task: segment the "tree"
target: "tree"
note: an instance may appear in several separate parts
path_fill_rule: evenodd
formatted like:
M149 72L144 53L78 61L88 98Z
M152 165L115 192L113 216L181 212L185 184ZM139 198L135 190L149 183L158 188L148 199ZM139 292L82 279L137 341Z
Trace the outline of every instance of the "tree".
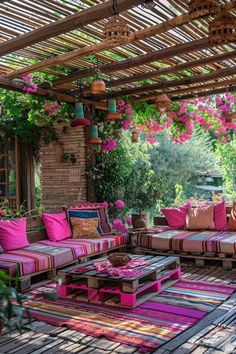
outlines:
M219 157L220 161L220 169L222 173L226 188L228 193L230 197L235 198L236 196L236 138L234 137L231 142L228 143L224 145L220 144L217 145L216 151Z
M218 159L213 150L213 147L211 139L207 133L197 131L190 140L181 145L177 145L170 142L165 135L157 135L158 144L155 149L150 149L150 160L152 168L161 180L165 181L166 188L162 194L160 199L162 200L164 205L172 205L176 196L176 184L180 185L183 189L183 193L187 198L192 196L198 192L194 190L194 186L200 182L202 174L206 174L213 170L216 171L218 167Z

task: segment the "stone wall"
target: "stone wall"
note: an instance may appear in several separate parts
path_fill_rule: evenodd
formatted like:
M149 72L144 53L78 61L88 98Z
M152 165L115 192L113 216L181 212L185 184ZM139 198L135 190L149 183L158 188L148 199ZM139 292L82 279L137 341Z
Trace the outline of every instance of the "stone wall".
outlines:
M87 194L86 163L86 146L85 129L82 127L67 127L65 131L63 130L64 124L60 125L55 125L55 130L58 136L58 141L47 144L41 143L40 157L41 167L41 180L43 203L47 211L56 211L60 210L64 204L72 204L77 202L87 200ZM76 159L76 162L70 162L71 157ZM64 160L68 157L68 161Z

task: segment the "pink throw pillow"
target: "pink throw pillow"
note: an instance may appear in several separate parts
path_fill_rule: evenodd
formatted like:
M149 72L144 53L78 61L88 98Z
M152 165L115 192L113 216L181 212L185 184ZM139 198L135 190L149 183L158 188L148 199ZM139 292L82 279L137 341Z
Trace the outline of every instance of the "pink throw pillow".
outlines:
M62 212L58 213L52 213L54 214L47 213L43 213L42 218L43 222L45 226L48 237L50 241L54 241L54 242L63 240L71 237L72 236L72 232L69 224L67 220L66 214L65 212Z
M161 209L162 212L166 218L169 226L174 229L182 229L185 227L185 223L186 215L188 208L192 207L191 206L190 204L186 204L178 208L165 208Z
M188 230L213 230L215 229L214 216L214 207L213 205L209 205L207 206L203 206L194 208L190 208L187 210L186 219L186 226Z
M226 211L225 202L221 202L214 206L214 215L215 229L218 231L222 231L227 230L227 220Z
M27 239L26 230L26 219L24 218L22 219L0 220L0 245L3 247L4 251L9 251L18 249L26 247L30 245Z

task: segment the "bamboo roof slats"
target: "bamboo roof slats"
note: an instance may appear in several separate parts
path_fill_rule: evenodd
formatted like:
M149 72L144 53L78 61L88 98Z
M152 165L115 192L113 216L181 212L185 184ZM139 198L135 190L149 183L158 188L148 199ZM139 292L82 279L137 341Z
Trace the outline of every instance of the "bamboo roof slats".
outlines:
M51 88L45 84L40 85L40 95L47 94L49 90L60 96L62 100L74 102L73 92L76 87L76 80L94 77L94 58L98 59L101 72L104 80L108 82L110 74L118 95L130 94L136 101L143 100L154 101L153 96L160 94L164 79L168 96L177 96L177 92L185 97L192 92L198 94L219 90L223 90L226 81L233 82L236 76L236 43L211 43L209 37L209 26L213 23L219 2L222 11L228 11L233 20L236 16L236 0L203 0L209 4L209 8L199 6L194 12L191 8L198 2L194 0L154 0L155 6L149 9L142 6L145 0L117 0L118 12L114 7L113 0L85 0L81 1L69 0L0 0L1 23L0 28L0 75L5 81L0 81L0 86L19 90L19 78L26 73L32 73L37 77L38 72L51 74L56 77ZM117 15L117 11L132 31L128 41L105 41L103 34L104 29L111 15ZM89 99L89 90L85 89L86 93ZM64 68L68 69L67 75Z

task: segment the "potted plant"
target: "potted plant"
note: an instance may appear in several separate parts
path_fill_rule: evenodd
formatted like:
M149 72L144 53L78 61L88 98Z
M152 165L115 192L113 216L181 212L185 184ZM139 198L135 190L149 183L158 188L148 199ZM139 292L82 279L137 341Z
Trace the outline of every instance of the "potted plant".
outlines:
M152 169L150 163L146 161L139 159L135 164L133 169L129 177L128 183L126 187L125 195L125 199L127 203L136 213L132 215L132 222L134 228L143 228L147 227L148 216L147 211L156 205L160 197L160 189L158 177Z
M0 271L0 334L4 326L6 326L11 329L17 329L21 332L23 325L23 319L24 313L30 322L30 315L27 309L24 308L23 303L26 299L26 296L18 293L17 288L17 278L13 278L5 273L4 271ZM15 288L9 285L13 280L15 283Z

